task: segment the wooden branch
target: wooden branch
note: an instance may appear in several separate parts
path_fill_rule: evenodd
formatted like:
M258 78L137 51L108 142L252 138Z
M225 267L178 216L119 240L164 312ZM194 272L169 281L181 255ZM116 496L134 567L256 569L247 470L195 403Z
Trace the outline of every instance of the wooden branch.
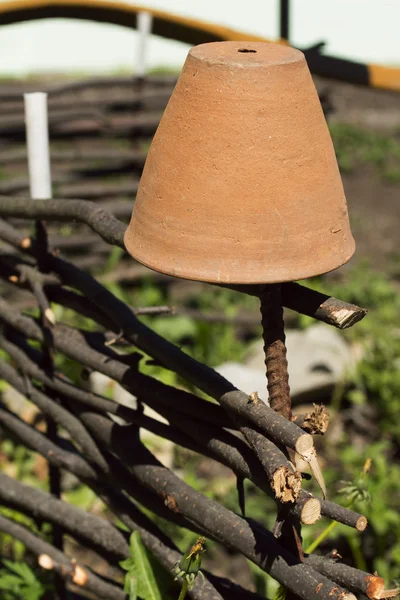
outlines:
M56 423L67 430L73 439L81 448L91 463L98 466L103 469L107 469L107 464L92 437L78 419L61 405L57 403L42 392L32 386L27 393L24 377L19 376L16 370L9 364L0 360L0 377L3 379L22 394L27 396L43 413L51 418Z
M287 283L282 285L283 302L286 307L298 312L309 316L341 329L347 329L364 318L368 311L357 306L337 299L295 283Z
M71 453L49 443L44 436L7 411L0 410L0 423L4 426L26 445L46 456L52 463L67 469L74 473L93 488L96 492L110 507L129 528L138 529L146 546L152 551L162 564L170 569L182 557L177 553L165 548L162 542L150 532L156 528L153 523L125 499L119 495L114 488L109 490L107 484L102 483L83 458L77 454L72 455L74 459L65 456ZM207 579L205 583L198 581L191 597L201 600L219 598L214 590L214 595L205 595L210 593L210 588ZM129 488L130 492L137 493L137 484ZM165 509L164 498L163 497L161 504ZM214 584L219 580L213 578ZM120 484L124 488L125 481ZM165 538L161 533L161 541ZM158 487L155 479L153 483ZM48 450L53 446L54 450ZM128 508L124 507L127 503Z
M16 217L31 218L51 219L63 222L69 222L74 219L87 225L101 236L108 243L119 246L123 248L123 237L126 227L123 223L114 218L111 214L105 212L94 203L82 200L68 200L68 202L60 202L56 200L31 200L27 198L8 198L0 197L0 214L7 217L12 216Z
M79 477L86 481L96 480L96 471L89 463L85 461L77 454L62 449L35 429L29 426L22 420L0 405L0 424L25 444L29 448L41 454L56 466L70 471L74 473L79 473Z
M160 464L144 446L137 443L133 448L132 433L113 423L105 417L94 413L86 412L80 417L99 442L112 450L129 468L138 481L162 499L169 498L175 512L181 513L202 531L206 531L208 536L239 551L300 597L308 600L312 598L337 599L354 599L353 595L335 586L325 578L321 579L314 571L302 563L297 563L290 554L278 546L272 535L260 527L252 529L248 522L195 490L182 481L173 473Z
M126 600L126 595L120 587L107 582L93 573L88 567L80 565L67 557L53 546L49 544L32 533L29 530L13 521L0 515L0 530L8 534L22 542L30 551L38 556L39 565L45 568L56 571L60 575L67 581L71 582L85 590L93 593L98 598L121 600ZM44 559L43 556L47 556L50 560Z
M365 530L368 524L367 520L364 516L326 500L321 500L321 514L329 518L337 521L354 528L361 532Z
M275 498L282 503L295 502L300 494L302 481L301 474L295 470L282 451L269 440L251 427L247 425L245 421L239 421L240 430L251 447L262 465L268 477L269 482Z
M177 509L194 523L198 523L201 530L208 529L208 535L228 545L237 549L283 584L306 600L317 598L315 590L318 586L318 598L325 600L340 599L354 600L353 595L347 593L338 586L336 587L323 576L316 575L313 570L301 563L298 564L276 544L271 534L258 526L253 530L247 522L213 501L192 489L164 467L142 446L132 445L132 434L126 429L120 434L116 432L122 428L97 414L85 412L81 419L101 443L108 445L112 443L114 452L123 453L125 462L144 485L161 497L163 504L165 495L174 500L173 507ZM20 438L30 447L43 453L58 464L66 467L71 466L73 471L78 468L80 473L89 474L89 480L95 481L99 478L79 455L66 459L65 455L70 453L60 449L19 419L3 409L0 412L0 422ZM301 589L296 588L300 579L302 583ZM159 480L164 482L160 489ZM52 445L55 449L49 452ZM115 442L119 448L114 447Z
M82 543L104 555L115 564L120 560L129 556L129 545L126 538L121 531L106 520L56 498L50 494L39 489L24 484L0 472L0 503L40 520L60 525L67 532Z
M111 87L126 87L131 90L139 83L136 77L116 76L114 77L100 77L71 81L47 87L43 90L51 97L58 96L84 90L90 90L94 88L107 89ZM173 87L176 82L176 75L156 75L148 76L144 82L140 80L141 89L157 89L165 87ZM0 102L15 100L19 100L21 96L22 90L15 91L15 86L8 88L4 85L0 94ZM26 84L22 89L26 91Z
M90 346L80 348L83 342L82 335L77 332L68 331L73 338L69 340L64 327L63 331L58 331L55 327L55 342L57 347L57 340L61 341L60 349L70 353L72 357L81 362L89 361L93 368L101 370L106 374L126 385L129 368L123 365L117 365L115 361L111 358L112 354L110 350L107 350L109 358L105 364L100 354L96 354L93 348L93 338ZM167 399L168 387L156 382L146 379L146 384L138 383L137 372L131 382L134 386L134 393L138 391L138 385L141 390L148 388L151 394L153 392L159 399L168 403L176 400L177 395L191 396L191 400L182 402L180 406L192 406L195 399L196 398L180 390L175 390L173 394L169 394L169 399ZM30 334L32 333L41 339L40 329L31 321L23 316L23 324L21 324L21 332ZM215 421L216 412L215 411L216 407L206 402L204 406L194 413L198 418L205 414L205 409L214 411L211 422ZM10 311L10 307L5 307L3 314L5 317ZM247 404L254 405L246 395ZM18 313L14 313L14 317L18 322ZM283 418L284 424L290 424ZM258 406L262 403L258 403L253 406ZM221 425L225 424L223 418ZM160 393L158 393L158 387L160 387ZM11 320L14 324L17 321ZM195 400L199 403L199 398ZM157 410L157 405L153 405ZM273 415L278 416L271 411Z
M9 432L25 445L48 459L52 464L68 470L73 473L93 489L98 496L102 499L130 530L138 530L144 543L166 569L170 571L173 567L182 557L174 545L164 533L130 501L118 491L124 487L121 483L117 488L110 486L108 477L107 482L103 482L89 464L79 454L67 451L47 440L43 435L4 409L0 409L0 424ZM223 600L208 580L203 581L198 580L190 594L194 600ZM213 579L218 581L218 577Z
M276 413L262 402L253 403L244 392L235 391L232 385L210 368L196 361L162 338L138 321L131 310L86 274L79 273L80 278L85 285L80 287L83 293L95 298L97 304L101 303L103 310L107 305L107 312L110 316L113 304L121 313L112 315L118 320L118 328L124 331L124 337L183 376L197 385L204 391L214 396L224 408L252 422L275 442L292 448L306 458L313 449L312 437ZM28 327L34 338L42 341L43 335L39 327L28 317L23 317L20 313L0 299L0 305L5 308L0 318L7 319L9 323L24 333L24 327ZM55 345L68 354L72 347L67 340L67 328L56 325L53 331ZM102 366L102 372L126 384L126 373L116 377L110 361ZM55 257L51 257L52 266L55 266L54 261L61 266L67 265ZM132 385L138 384L137 373L131 378ZM70 283L76 287L79 283L74 276ZM88 346L85 352L85 358L92 351ZM70 335L76 337L77 333L68 330ZM155 382L148 379L148 384L154 386ZM64 276L66 269L57 269L62 270Z
M164 406L193 418L224 427L226 423L226 417L220 407L185 391L164 384L137 371L136 365L133 369L126 363L127 357L121 357L105 345L105 339L101 334L93 335L87 332L78 332L65 327L56 326L53 330L55 347L81 364L102 372L121 384L134 394L139 396L151 406ZM40 326L28 317L22 317L20 322L17 316L19 314L0 298L0 306L8 307L3 315L9 324L25 335L39 341L43 340ZM78 392L79 388L66 384L70 395L80 401L85 401L85 396L81 399ZM50 387L57 382L57 390L67 393L62 387L63 382L55 378L53 382L48 382ZM35 351L24 344L24 351L31 357L35 357ZM102 397L93 395L100 409ZM118 411L126 410L121 406ZM106 412L110 412L110 408L105 408ZM24 330L24 326L29 328Z
M63 397L70 400L77 401L86 406L109 413L117 415L128 422L136 423L154 433L190 449L208 456L232 469L237 475L252 480L260 489L271 495L271 490L259 463L254 457L247 445L237 437L211 423L188 418L181 413L175 413L170 403L165 405L152 402L151 405L175 427L167 426L143 415L138 411L119 405L112 401L81 389L55 375L50 379L40 367L40 356L37 350L33 349L20 339L18 345L0 336L0 346L11 356L13 360L28 376L43 382L48 387L57 391ZM301 521L308 524L314 523L320 516L320 501L302 492L299 498L301 502L296 510ZM181 433L176 430L177 426Z
M62 150L52 150L51 155L52 164L76 162L111 162L120 161L132 163L142 167L146 158L146 153L143 151L132 149L127 150L110 147L111 148L81 148L78 146L70 149ZM17 163L26 163L27 157L26 148L4 151L0 152L0 164L4 165Z
M27 199L19 199L0 197L0 216L16 216L24 218L40 218L58 220L69 220L74 219L87 224L107 242L124 248L123 237L126 226L110 215L104 212L100 214L97 206L87 201L71 200L66 203L59 203L55 200L31 201ZM291 309L342 329L350 327L365 317L367 310L307 288L296 283L284 283L282 287L282 297L283 305ZM229 285L225 286L240 292L259 297L260 285L250 286Z
M340 562L321 556L309 555L306 559L306 563L311 565L317 570L337 583L358 594L362 593L371 600L380 600L383 598L393 597L398 590L386 590L384 580L376 574L369 574ZM389 596L388 592L393 593Z
M281 283L282 297L282 302L285 307L340 329L345 329L350 327L364 318L368 311L355 305L342 301L338 299L316 291L294 282ZM217 284L218 286L228 288L251 296L260 297L260 285Z
M79 97L75 97L70 94L56 95L51 94L48 99L49 114L52 115L53 111L60 111L65 109L76 112L89 109L103 112L117 109L128 111L164 109L171 95L173 88L169 86L159 88L135 90L133 86L127 89L121 88L115 92L107 95L103 93L88 96L84 95ZM7 100L2 100L0 95L1 111L2 115L8 114L17 116L23 112L23 107L22 92L19 98Z

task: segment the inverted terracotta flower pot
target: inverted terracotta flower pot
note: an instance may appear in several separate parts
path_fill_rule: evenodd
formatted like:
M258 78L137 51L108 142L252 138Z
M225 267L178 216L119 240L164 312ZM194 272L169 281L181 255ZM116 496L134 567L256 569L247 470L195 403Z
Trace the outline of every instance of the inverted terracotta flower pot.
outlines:
M346 202L330 136L313 82L303 54L289 47L265 43L221 42L199 45L191 50L153 140L143 172L130 224L125 235L126 248L138 261L155 270L184 278L224 283L272 283L296 280L328 272L344 264L352 255L355 247L349 225Z

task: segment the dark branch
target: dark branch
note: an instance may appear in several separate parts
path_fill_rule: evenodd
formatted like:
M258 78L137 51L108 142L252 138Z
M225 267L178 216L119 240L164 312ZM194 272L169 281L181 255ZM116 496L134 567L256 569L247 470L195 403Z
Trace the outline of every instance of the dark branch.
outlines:
M42 490L25 485L0 472L0 502L29 516L60 525L66 531L79 541L102 554L106 553L107 558L115 563L129 555L129 546L124 535L108 521L58 499Z
M237 474L251 479L265 491L267 483L263 477L258 461L240 441L224 432L218 433L213 413L207 426L189 420L175 411L190 406L194 399L200 403L199 408L189 414L198 418L207 414L205 409L217 409L213 405L179 390L171 390L159 382L153 381L135 372L130 375L132 369L112 358L114 354L107 348L108 357L88 345L82 332L73 331L66 328L60 331L54 327L54 340L57 348L60 340L60 349L82 364L88 364L93 368L103 372L130 389L130 377L135 377L134 387L140 397L167 418L172 419L176 426L189 427L190 435L203 445L202 452L207 454L211 452L213 457L234 470ZM15 344L3 339L0 343L20 365L24 365L30 376L36 377L59 392L96 409L119 415L129 421L137 422L137 417L131 409L116 404L111 401L79 389L71 384L62 380L56 376L50 381L32 360L32 356L38 360L37 352L25 344L23 353ZM21 316L20 331L41 340L40 327L32 320ZM15 317L10 319L11 324L17 324L19 312L11 311ZM344 516L350 511L338 507ZM180 402L179 398L183 392L185 401ZM158 398L154 403L153 394ZM89 336L93 347L94 340ZM157 401L162 398L162 402Z
M354 528L360 531L364 531L366 528L368 523L366 518L362 515L338 505L328 500L321 500L321 513L322 515Z
M271 533L252 522L247 521L193 489L166 468L162 466L144 446L137 442L133 448L132 439L132 432L113 423L107 418L94 413L86 412L81 414L81 418L100 443L118 455L138 481L164 501L167 496L175 512L180 513L193 524L196 529L207 532L208 536L231 548L236 549L256 564L271 574L274 578L304 599L316 598L333 599L346 596L346 592L340 588L336 590L333 584L302 563L297 563L293 557L277 545ZM319 592L314 592L319 583L323 584Z
M31 201L27 198L9 198L2 196L0 200L0 213L3 217L14 216L25 218L40 218L64 221L76 220L85 223L95 231L107 242L124 248L123 237L126 226L92 202L80 200L69 200L61 203L56 200ZM283 305L296 311L342 329L348 328L366 316L367 310L315 291L295 283L284 283L282 287L282 295ZM259 297L260 286L233 286L224 286L241 292Z
M351 591L357 594L363 593L372 600L379 600L384 596L385 586L384 581L380 576L369 574L335 560L319 556L310 555L306 559L306 563L311 565L322 574L328 577L337 583L344 586Z
M65 579L93 593L98 598L121 600L126 600L126 596L121 588L105 581L93 573L88 567L84 567L74 562L53 546L41 539L25 528L15 522L0 515L0 530L8 534L22 542L30 551L38 556L40 566L54 570ZM51 560L40 559L43 555L50 558Z
M44 414L48 416L61 427L65 428L87 457L89 461L103 469L107 469L107 464L92 437L80 421L72 414L62 406L47 395L32 386L27 393L24 378L19 376L16 370L10 365L0 360L0 376L23 395L27 396Z
M16 217L55 220L63 222L69 222L75 220L86 224L103 238L108 244L117 245L124 249L123 240L123 236L126 226L110 214L101 209L93 202L82 200L68 200L68 202L60 202L57 200L35 200L33 201L28 198L9 198L2 196L0 198L0 212L3 217L7 217L12 216Z

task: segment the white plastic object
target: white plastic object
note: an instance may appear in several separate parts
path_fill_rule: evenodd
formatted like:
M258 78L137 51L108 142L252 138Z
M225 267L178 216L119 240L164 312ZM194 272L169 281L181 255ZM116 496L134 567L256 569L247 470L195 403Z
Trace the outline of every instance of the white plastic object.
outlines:
M51 199L52 193L49 142L47 98L47 94L39 92L37 93L29 93L24 95L25 111L25 120L27 144L29 176L30 184L30 194L32 199Z
M138 77L145 77L147 70L146 52L148 40L152 30L152 14L145 11L140 11L137 16L137 23L138 41L137 56L136 73Z

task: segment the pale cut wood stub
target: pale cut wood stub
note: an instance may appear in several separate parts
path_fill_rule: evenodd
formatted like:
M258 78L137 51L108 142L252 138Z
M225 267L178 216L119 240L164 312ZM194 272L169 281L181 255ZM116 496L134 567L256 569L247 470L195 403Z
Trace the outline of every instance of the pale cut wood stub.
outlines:
M365 530L368 524L366 517L362 516L360 516L356 523L356 529L361 532Z
M286 466L282 466L274 472L272 479L272 487L277 499L284 503L290 502L294 502L298 496L301 490L301 476L298 472L289 470Z
M295 451L302 456L308 461L308 456L310 456L314 449L314 442L312 437L309 433L305 433L299 436L295 443Z
M312 450L301 454L303 459L309 464L311 471L321 490L324 498L325 500L327 496L327 491L322 471L319 464L315 448L312 448Z
M302 490L298 498L293 506L289 511L300 520L302 524L308 525L313 524L321 518L321 501L310 494Z
M310 525L315 523L321 516L321 506L319 501L315 498L311 498L306 501L301 511L301 522L306 525Z
M367 311L351 304L344 304L332 297L331 297L322 303L317 311L318 317L323 315L325 322L326 322L335 326L342 330L350 327L360 320L366 315Z

